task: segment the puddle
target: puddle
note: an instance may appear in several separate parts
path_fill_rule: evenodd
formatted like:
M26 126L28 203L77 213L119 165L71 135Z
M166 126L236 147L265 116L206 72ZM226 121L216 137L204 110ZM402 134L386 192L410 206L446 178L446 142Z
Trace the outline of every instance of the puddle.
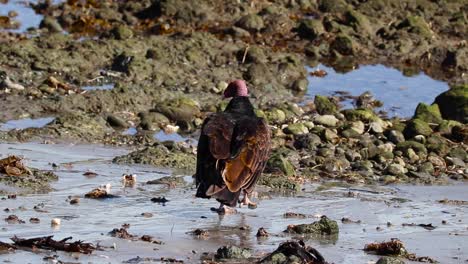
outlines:
M39 14L36 14L34 10L30 8L27 1L11 0L4 4L0 4L0 16L8 16L8 12L13 11L17 12L19 15L11 19L20 22L19 28L15 29L7 29L7 31L15 32L20 33L25 32L27 29L32 27L37 28L42 20L43 16ZM31 1L34 2L36 1Z
M110 90L114 88L115 84L113 83L108 83L110 84L105 84L97 86L85 86L81 87L82 89L86 91L99 90Z
M136 135L138 131L137 130L135 127L131 127L121 133L124 135Z
M381 109L388 112L389 116L410 117L414 114L417 104L421 102L432 104L436 96L449 89L448 83L432 79L423 73L410 77L404 76L399 70L381 65L371 65L361 66L355 70L344 74L338 73L333 69L320 64L318 68L324 70L328 73L325 77L321 77L308 76L309 84L307 96L313 98L316 94L323 95L332 95L338 91L345 91L354 96L358 96L366 91L370 91L376 99L381 100L384 104ZM353 108L351 101L342 102L344 108ZM308 68L309 72L318 69L316 68Z
M7 121L6 123L0 123L0 131L9 131L15 129L37 128L43 127L54 120L56 118L52 117L47 117L45 118L31 119L29 118L14 120Z
M259 190L261 199L257 210L241 208L238 214L222 217L210 212L209 208L218 205L214 200L194 199L193 185L168 189L166 185L145 185L146 181L170 175L170 171L144 166L128 166L112 164L110 160L115 156L127 153L127 149L80 145L49 145L28 143L24 144L0 144L0 152L26 156L28 165L49 170L52 162L59 164L57 171L60 180L52 185L56 190L48 194L29 195L1 201L1 208L17 208L22 205L27 209L8 213L0 211L1 221L12 213L25 220L25 224L2 224L0 240L6 242L14 235L25 237L52 235L58 240L70 236L107 247L115 245L116 249L109 248L86 255L52 252L58 255L60 261L104 263L118 263L136 257L170 257L183 260L187 263L198 263L203 252L215 252L219 246L231 244L252 248L255 255L272 251L282 242L292 238L281 233L288 225L314 222L317 218L295 219L286 219L281 216L288 211L314 215L326 215L338 221L340 229L338 239L310 238L305 243L314 247L331 263L371 263L377 260L378 256L367 254L362 250L366 243L399 238L404 242L408 250L420 256L430 256L443 263L465 262L468 258L468 251L466 251L468 207L439 204L436 200L445 198L468 200L467 183L448 186L395 186L377 187L353 186L352 191L359 195L352 197L347 197L348 189L344 187L333 187L321 192L316 192L318 185L306 185L305 190L295 196L285 197ZM113 184L112 192L121 197L107 200L81 199L79 205L70 205L66 200L69 195L81 195L95 187L107 183ZM131 242L111 237L106 233L125 223L130 223L129 232L139 236L146 234L163 241L163 246L142 242ZM38 253L18 250L14 253L0 255L0 262L14 261L20 259L25 263L43 263L42 259L47 253ZM123 173L137 173L137 187L122 189L120 181ZM197 239L186 233L199 227L210 232L208 239ZM255 233L260 226L279 236L271 236L265 240L256 240ZM438 228L431 231L418 227L404 227L401 223L432 224ZM151 197L165 196L170 201L164 206L150 202ZM62 225L56 229L51 228L50 221L56 217L62 217ZM343 224L338 220L344 217L363 222L359 224ZM35 212L32 207L43 202L45 212ZM98 176L88 178L81 174L89 170L96 172ZM39 217L40 224L30 224L29 217ZM406 203L391 202L393 198L409 199ZM240 231L239 226L250 225L251 231ZM153 217L147 218L140 216L145 212L152 213ZM188 184L192 181L191 176L184 176ZM387 222L391 222L393 226L387 228ZM59 165L69 163L68 167ZM382 231L375 230L378 225ZM445 219L447 224L440 224Z
M183 137L183 136L177 133L172 133L168 134L161 130L161 131L158 132L154 134L154 138L162 142L165 141L184 142L197 143L195 142L197 141L192 138Z

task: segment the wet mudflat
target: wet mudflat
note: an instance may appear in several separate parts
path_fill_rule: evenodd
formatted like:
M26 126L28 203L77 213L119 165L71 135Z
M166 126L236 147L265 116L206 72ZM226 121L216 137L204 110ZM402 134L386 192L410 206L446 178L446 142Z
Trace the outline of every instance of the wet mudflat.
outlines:
M2 224L0 234L0 241L7 242L15 235L25 238L52 235L56 240L70 236L74 239L101 245L103 249L95 251L90 255L71 253L39 251L33 252L20 250L0 255L0 261L12 261L16 263L20 258L23 263L40 263L44 257L57 254L59 260L86 263L115 263L129 260L137 256L155 258L173 258L190 263L199 263L204 252L213 253L223 245L235 245L252 249L254 256L260 257L276 249L280 243L297 236L283 233L289 224L314 223L322 214L338 221L340 230L338 236L305 237L306 244L314 247L331 263L367 263L379 257L362 251L365 244L398 238L404 242L407 249L419 256L428 256L442 263L461 263L468 260L468 254L466 250L468 206L438 203L443 199L468 201L465 183L443 186L417 186L409 185L387 186L350 186L330 183L305 185L303 190L294 194L277 193L264 187L259 187L259 207L255 211L242 207L236 215L220 216L210 212L209 208L217 205L215 201L194 199L192 179L189 172L177 172L140 165L124 166L110 163L113 157L127 153L128 149L103 147L96 145L51 145L28 143L24 144L0 144L0 154L24 155L28 165L42 169L52 169L52 162L56 165L54 170L60 179L51 185L55 190L47 194L30 194L0 201ZM126 224L131 224L127 231L135 236L149 235L164 244L133 241L112 237L107 233ZM98 186L107 183L112 185L111 192L118 198L98 200L82 198L85 193ZM144 182L171 175L182 177L187 184L169 185L149 185ZM121 180L124 173L137 174L137 184L133 187L123 188ZM9 224L2 219L14 214L27 223L21 224ZM255 235L259 227L264 227L270 234L269 238L257 239ZM198 238L188 233L198 228L208 231L208 235ZM306 214L306 218L286 218L282 216L287 212ZM430 230L418 226L402 226L410 223L419 224L431 224L437 228ZM150 202L153 197L164 197L169 201L164 204ZM61 226L51 227L52 218L61 218ZM71 205L69 196L81 197L78 204ZM341 222L342 217L361 223ZM28 222L31 217L39 218L39 223ZM10 189L8 193L21 192Z

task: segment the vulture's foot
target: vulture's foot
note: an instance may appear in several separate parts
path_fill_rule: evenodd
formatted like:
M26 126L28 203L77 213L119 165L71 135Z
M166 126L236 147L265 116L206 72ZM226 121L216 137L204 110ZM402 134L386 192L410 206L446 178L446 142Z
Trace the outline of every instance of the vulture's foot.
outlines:
M216 212L221 215L236 214L237 212L237 210L231 207L221 204L219 208L211 208L212 211Z
M249 199L248 194L245 194L243 200L241 201L241 205L247 205L249 209L255 209L257 208L257 204L253 202Z

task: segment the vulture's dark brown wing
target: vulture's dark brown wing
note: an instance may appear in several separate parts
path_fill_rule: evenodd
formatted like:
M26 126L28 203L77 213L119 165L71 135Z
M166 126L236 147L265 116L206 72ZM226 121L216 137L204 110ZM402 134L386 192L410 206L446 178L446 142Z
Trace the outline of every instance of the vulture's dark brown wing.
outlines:
M243 119L236 127L233 139L231 143L232 148L230 153L235 154L225 161L225 166L221 173L224 181L229 191L236 192L242 189L250 190L256 182L263 170L267 159L270 148L270 131L265 121L260 118Z
M270 131L267 124L263 119L256 117L250 117L234 116L228 113L217 113L208 117L203 124L198 146L197 155L197 163L196 180L198 188L196 196L204 198L214 197L226 204L235 205L235 204L242 188L250 193L250 192L264 168L268 155L270 147Z
M211 197L207 193L208 189L217 186L221 188L224 184L223 180L219 172L219 166L222 165L219 161L230 157L230 147L232 135L234 128L234 122L224 113L216 113L207 117L203 123L197 149L197 165L195 178L198 187L196 197L207 198Z

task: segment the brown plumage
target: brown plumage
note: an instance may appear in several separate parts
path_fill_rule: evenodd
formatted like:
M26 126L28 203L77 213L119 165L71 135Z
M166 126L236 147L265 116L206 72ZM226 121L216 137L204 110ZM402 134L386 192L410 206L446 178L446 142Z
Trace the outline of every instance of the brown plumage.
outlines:
M203 198L216 198L222 205L235 206L241 193L244 192L244 204L253 205L248 197L252 192L259 177L264 169L270 149L270 130L265 120L256 116L254 109L247 96L247 88L244 82L239 80L231 83L225 91L225 97L233 97L224 112L215 113L207 117L202 126L201 133L198 145L197 158L196 182L198 187L196 196Z

